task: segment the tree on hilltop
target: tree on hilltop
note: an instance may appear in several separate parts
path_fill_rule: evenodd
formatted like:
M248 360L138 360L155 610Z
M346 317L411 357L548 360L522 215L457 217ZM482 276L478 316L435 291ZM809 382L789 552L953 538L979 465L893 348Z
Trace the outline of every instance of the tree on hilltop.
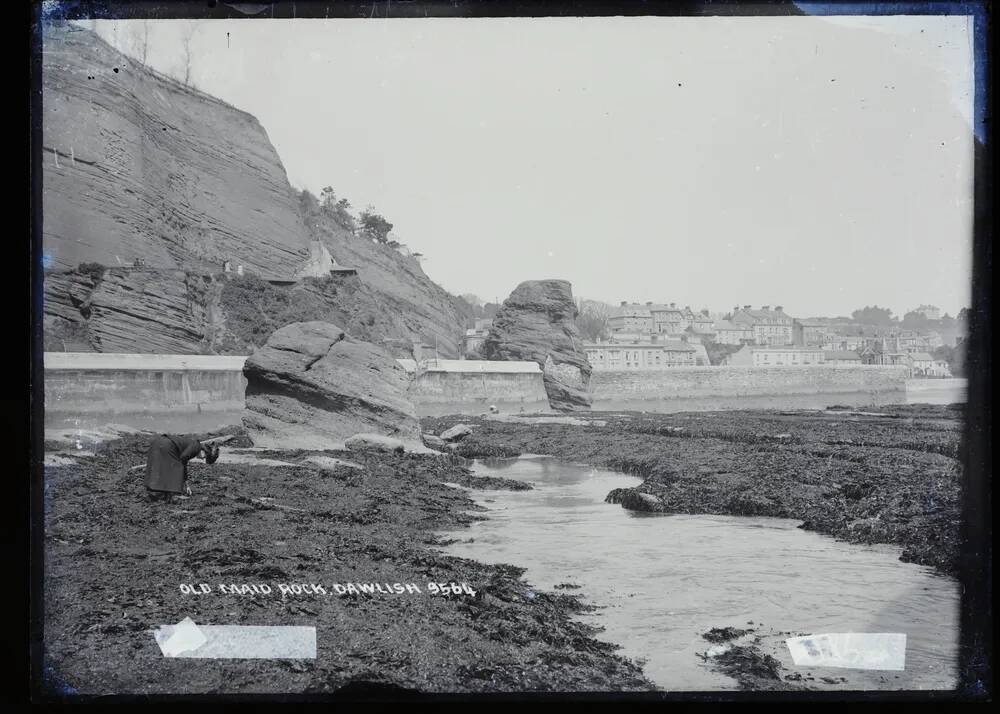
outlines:
M363 235L381 244L386 244L388 241L388 236L394 225L388 221L382 216L375 212L374 206L370 206L360 214L361 228Z
M890 309L876 306L867 306L859 310L852 311L852 319L856 322L864 324L879 326L892 326L896 321Z
M324 214L332 220L339 226L352 233L356 232L357 226L356 220L350 212L351 204L346 198L342 198L338 199L334 191L331 186L326 186L321 190L320 205Z
M902 326L909 329L920 329L930 327L934 322L926 317L923 312L910 311L905 314L902 321Z

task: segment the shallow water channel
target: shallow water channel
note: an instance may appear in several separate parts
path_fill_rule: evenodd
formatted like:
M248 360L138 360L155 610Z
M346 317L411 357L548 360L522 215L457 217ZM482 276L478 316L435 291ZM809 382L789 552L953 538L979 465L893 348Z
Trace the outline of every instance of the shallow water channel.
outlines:
M490 563L507 563L526 568L525 579L535 588L551 591L562 583L580 587L555 591L578 595L598 609L579 618L605 628L597 638L622 645L621 654L644 662L645 674L663 690L713 690L738 688L734 679L716 672L698 656L714 646L700 636L712 627L754 628L763 650L779 659L787 673L801 673L803 684L815 689L950 689L956 685L957 667L959 587L955 581L937 575L925 567L899 562L897 548L853 545L798 528L799 522L785 519L635 513L603 501L610 489L637 485L641 479L541 457L475 463L475 473L530 481L535 488L526 492L471 490L472 498L489 510L488 519L445 535L458 540L444 549L450 554ZM878 671L794 665L784 641L786 637L832 632L906 633L905 671Z

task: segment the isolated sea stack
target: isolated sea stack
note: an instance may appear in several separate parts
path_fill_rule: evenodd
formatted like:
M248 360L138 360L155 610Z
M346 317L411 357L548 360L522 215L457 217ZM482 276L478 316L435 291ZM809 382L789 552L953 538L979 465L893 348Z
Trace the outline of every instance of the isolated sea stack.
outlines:
M592 368L585 355L575 321L578 311L572 295L571 284L565 280L523 281L511 294L497 313L485 342L485 357L489 360L514 361L534 361L542 368L544 384L551 408L561 410L588 410L592 403L589 387Z
M353 339L337 326L324 322L292 323L274 332L265 344L249 357L244 367L247 384L243 423L256 447L321 450L339 447L350 437L360 433L390 436L403 440L420 440L419 424L413 404L408 398L409 375L387 352L372 344Z

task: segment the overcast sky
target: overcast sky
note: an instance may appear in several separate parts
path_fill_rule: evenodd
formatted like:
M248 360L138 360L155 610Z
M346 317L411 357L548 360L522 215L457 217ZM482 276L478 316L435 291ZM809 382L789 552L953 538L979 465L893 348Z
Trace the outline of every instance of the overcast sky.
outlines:
M970 303L973 67L971 22L960 15L919 17L567 18L513 19L233 20L201 21L193 40L193 84L259 117L295 186L317 192L328 185L359 208L372 204L393 223L399 240L425 255L425 272L451 292L503 299L522 279L570 279L575 295L596 299L671 302L723 311L737 304L780 304L794 316L842 315L869 303L887 306L899 315L925 302L953 314ZM171 74L179 68L182 21L155 21L150 34L150 65ZM124 48L129 34L128 21L101 21L97 31Z

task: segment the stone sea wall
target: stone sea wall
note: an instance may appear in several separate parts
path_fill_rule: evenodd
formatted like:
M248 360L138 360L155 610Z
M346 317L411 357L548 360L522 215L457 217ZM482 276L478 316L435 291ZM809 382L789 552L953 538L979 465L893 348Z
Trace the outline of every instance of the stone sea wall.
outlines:
M83 353L45 353L45 408L47 412L76 414L157 413L243 410L247 383L242 371L247 356ZM505 409L545 410L548 406L540 368L535 363L439 360L418 370L413 360L397 360L412 377L409 396L421 413L453 413L471 409L479 412L493 403Z
M47 413L88 414L149 413L186 413L190 412L239 410L243 408L246 382L241 371L246 358L241 356L80 353L45 353L44 409Z
M246 382L242 372L245 356L81 353L45 353L45 410L55 412L82 413L159 413L240 410L244 405ZM684 399L825 394L906 394L908 373L905 367L844 366L768 367L679 367L663 371L624 372L594 371L591 383L596 408L625 408L622 404ZM548 408L542 372L535 363L444 360L417 368L413 360L397 360L414 377L408 393L421 414L480 412L493 403L506 412L513 410L537 411Z
M872 392L905 392L908 373L907 367L889 367L858 365L816 365L812 366L752 367L678 367L662 371L594 371L590 380L594 402L611 401L650 401L685 398L767 396Z

